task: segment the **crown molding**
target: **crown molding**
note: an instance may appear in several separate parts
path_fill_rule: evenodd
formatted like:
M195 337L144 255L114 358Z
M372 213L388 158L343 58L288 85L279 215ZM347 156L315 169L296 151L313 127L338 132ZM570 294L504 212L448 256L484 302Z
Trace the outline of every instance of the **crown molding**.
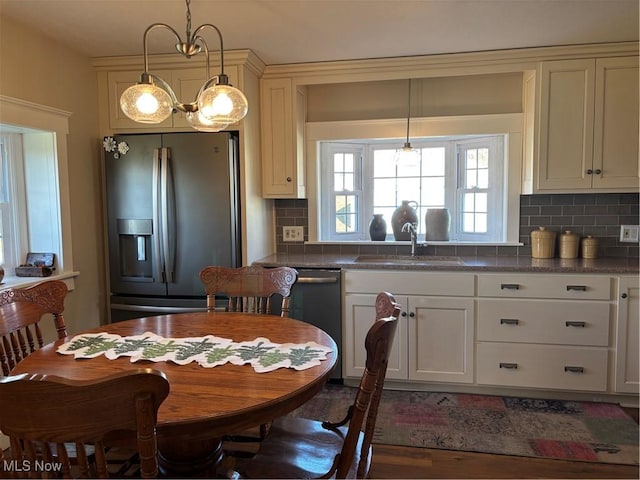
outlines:
M198 55L188 59L177 53L175 54L157 54L148 56L149 64L153 70L167 69L202 68L206 67L206 56ZM133 56L103 57L94 57L90 59L91 64L96 71L119 70L134 70L143 71L143 55L135 55ZM250 49L224 51L225 66L244 66L254 72L259 77L261 77L266 66L262 60ZM219 51L211 51L209 56L211 69L220 68L220 58Z
M539 61L607 56L619 56L638 55L640 43L636 42L619 42L617 43L575 45L529 48L403 57L382 58L359 60L275 65L270 65L265 68L263 78L293 78L296 84L338 83L359 81L404 79L411 76L418 77L427 77L491 73L503 73L535 69Z

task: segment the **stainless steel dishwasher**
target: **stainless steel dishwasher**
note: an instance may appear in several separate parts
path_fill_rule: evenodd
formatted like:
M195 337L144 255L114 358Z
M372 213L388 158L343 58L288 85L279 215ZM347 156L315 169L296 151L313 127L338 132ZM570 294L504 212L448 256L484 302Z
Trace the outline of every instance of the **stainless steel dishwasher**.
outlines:
M290 307L290 317L301 320L319 327L331 336L337 344L339 352L337 364L331 378L333 383L341 382L342 378L341 352L342 348L342 309L341 274L340 270L297 268L298 278L292 289Z

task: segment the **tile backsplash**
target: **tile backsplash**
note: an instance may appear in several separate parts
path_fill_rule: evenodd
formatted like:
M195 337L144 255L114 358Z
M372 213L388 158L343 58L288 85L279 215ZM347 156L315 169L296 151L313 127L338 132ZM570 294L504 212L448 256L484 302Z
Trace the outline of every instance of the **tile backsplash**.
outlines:
M521 195L520 200L520 240L524 245L520 247L512 246L459 246L453 245L431 246L421 253L440 255L485 256L531 256L530 232L542 225L558 233L570 229L581 236L592 235L599 239L599 256L614 257L639 257L639 243L623 243L619 241L620 225L639 225L640 193L598 193L596 194L551 194ZM356 244L308 244L284 242L282 236L282 226L305 226L305 240L308 240L308 214L307 199L298 200L276 200L276 237L277 253L373 254L407 254L407 245Z

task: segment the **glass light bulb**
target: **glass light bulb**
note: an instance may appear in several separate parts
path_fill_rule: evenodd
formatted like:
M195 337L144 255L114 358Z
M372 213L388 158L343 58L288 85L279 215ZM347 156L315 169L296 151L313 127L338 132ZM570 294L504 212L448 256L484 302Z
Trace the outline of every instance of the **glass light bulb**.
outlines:
M147 92L145 92L137 98L136 103L136 107L141 113L149 115L155 114L159 108L159 102L154 96Z
M230 124L235 123L244 118L248 110L248 103L246 98L241 91L230 85L218 84L204 90L199 96L197 102L199 111L206 117L216 122Z
M139 83L126 89L123 93L120 99L120 106L125 115L135 121L141 123L160 123L168 118L173 113L173 102L171 96L163 89L151 83Z

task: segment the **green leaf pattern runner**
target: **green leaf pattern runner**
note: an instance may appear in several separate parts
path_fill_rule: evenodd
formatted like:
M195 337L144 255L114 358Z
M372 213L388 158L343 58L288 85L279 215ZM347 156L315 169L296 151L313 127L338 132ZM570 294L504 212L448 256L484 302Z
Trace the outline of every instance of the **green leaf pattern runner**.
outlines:
M258 374L281 368L290 368L302 370L318 365L332 350L328 347L312 342L301 344L276 344L266 338L260 337L251 341L239 342L210 335L199 337L177 338L166 338L150 332L139 335L122 337L118 335L106 333L81 334L74 337L68 342L58 347L58 354L73 355L76 359L91 358L103 355L110 359L121 357L130 357L131 362L144 361L160 362L171 361L180 365L196 362L200 365L207 368L229 363L237 365L250 364Z

